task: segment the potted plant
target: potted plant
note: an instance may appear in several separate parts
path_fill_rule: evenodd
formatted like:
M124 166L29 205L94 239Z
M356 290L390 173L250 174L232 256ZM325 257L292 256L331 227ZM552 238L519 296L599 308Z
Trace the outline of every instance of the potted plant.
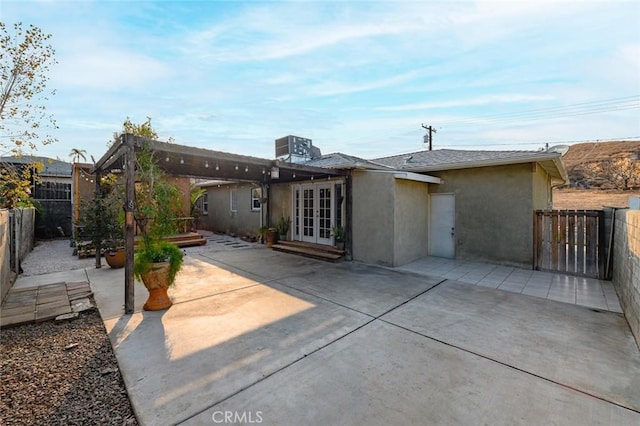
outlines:
M336 226L331 229L331 234L333 235L335 244L337 249L344 250L344 246L345 236L344 228L340 226Z
M264 225L260 227L257 232L260 237L260 241L263 245L266 241L267 230L270 229L266 226Z
M286 240L287 236L290 226L291 222L290 218L286 218L282 216L279 221L276 227L277 232L280 240Z
M122 207L124 203L124 197L119 194L115 184L117 178L114 174L109 174L103 178L101 183L102 191L107 209L109 219L106 223L106 238L104 241L104 253L106 262L112 268L120 268L124 267L126 259L124 227L124 211Z
M278 230L274 227L268 227L266 231L266 243L267 247L271 247L277 242L278 238Z
M90 240L90 244L82 244L78 249L83 251L83 255L89 255L99 248L104 255L107 262L112 268L123 267L125 259L124 250L124 241L123 216L119 211L118 202L108 187L101 187L101 190L94 193L94 198L88 202L82 201L78 226L81 231L76 240L80 241L85 239Z
M178 232L177 218L181 216L180 211L182 206L181 193L177 186L167 181L163 172L156 164L152 153L146 144L137 155L136 166L137 181L135 195L134 217L142 236L135 253L134 262L134 276L145 284L149 292L149 297L144 306L144 310L159 310L169 308L172 304L167 292L168 288L175 282L175 278L183 263L183 253L177 245L163 240L167 236Z

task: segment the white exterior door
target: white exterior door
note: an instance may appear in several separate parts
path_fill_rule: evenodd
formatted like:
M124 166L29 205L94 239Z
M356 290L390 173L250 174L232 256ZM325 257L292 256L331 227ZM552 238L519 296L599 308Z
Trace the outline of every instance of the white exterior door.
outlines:
M452 194L430 194L429 255L451 259L455 258L455 196Z
M316 194L315 187L306 185L301 188L301 204L302 202L300 222L301 220L301 239L302 241L315 243L317 238L316 225L317 224L316 217Z
M294 188L294 217L297 222L294 235L299 235L300 240L313 243L332 245L331 229L333 225L333 219L332 215L333 207L333 186L330 184L309 184Z

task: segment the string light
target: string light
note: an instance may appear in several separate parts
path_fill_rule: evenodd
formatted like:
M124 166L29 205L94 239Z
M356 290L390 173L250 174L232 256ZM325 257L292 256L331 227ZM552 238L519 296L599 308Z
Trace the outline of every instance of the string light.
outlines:
M239 168L237 163L235 166L235 167L236 172Z
M216 171L220 170L219 169L219 166L217 162L215 167Z
M264 175L266 172L264 166L262 169L262 174Z
M208 161L205 161L205 168L208 168L209 166Z
M168 155L165 159L166 162L169 162L170 160Z
M184 164L184 160L181 156L180 163L180 164Z
M245 166L245 172L248 172L249 170L248 166L249 165Z

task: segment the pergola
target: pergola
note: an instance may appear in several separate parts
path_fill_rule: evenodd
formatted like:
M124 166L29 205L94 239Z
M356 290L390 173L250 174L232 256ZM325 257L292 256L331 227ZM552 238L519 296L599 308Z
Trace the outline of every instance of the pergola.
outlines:
M96 176L96 190L99 190L101 177L111 172L124 174L125 190L125 244L126 252L125 275L125 314L132 314L134 309L134 282L133 271L135 223L133 213L135 205L136 155L141 149L143 145L147 145L153 153L157 164L168 176L244 182L253 182L262 186L267 199L266 208L269 212L269 188L272 183L283 183L346 175L344 170L313 167L277 160L273 160L235 154L147 139L130 134L123 134L96 163L92 171ZM99 246L96 251L96 265L100 262Z

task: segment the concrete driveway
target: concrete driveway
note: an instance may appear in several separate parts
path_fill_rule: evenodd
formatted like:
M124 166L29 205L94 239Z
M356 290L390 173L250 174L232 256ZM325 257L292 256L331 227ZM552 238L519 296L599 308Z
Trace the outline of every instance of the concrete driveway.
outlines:
M185 265L170 293L175 305L165 312L140 312L147 291L136 283L136 314L123 316L123 271L107 268L86 270L138 418L145 425L184 424L280 424L284 425L375 424L640 424L640 352L622 315L423 275L348 262L330 264L268 250L260 246L234 251L208 252L206 247L188 251Z

